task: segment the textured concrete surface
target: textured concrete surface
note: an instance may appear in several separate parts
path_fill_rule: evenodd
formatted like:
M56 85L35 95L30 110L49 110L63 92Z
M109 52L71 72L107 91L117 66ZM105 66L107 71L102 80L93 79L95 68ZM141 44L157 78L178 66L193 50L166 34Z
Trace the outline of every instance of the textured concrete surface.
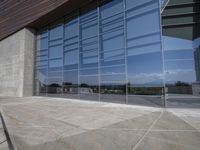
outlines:
M0 150L9 150L9 149L6 136L4 132L3 124L2 123L1 118L0 121Z
M17 150L99 150L199 150L200 144L200 109L166 109L146 107L104 103L82 101L66 99L33 97L23 98L7 98L0 98L1 110L7 128L12 142Z
M33 92L33 72L34 49L35 42L34 38L35 38L33 33L29 30L27 29L23 29L18 32L1 41L0 42L0 96L13 96L17 97L26 96L32 96Z

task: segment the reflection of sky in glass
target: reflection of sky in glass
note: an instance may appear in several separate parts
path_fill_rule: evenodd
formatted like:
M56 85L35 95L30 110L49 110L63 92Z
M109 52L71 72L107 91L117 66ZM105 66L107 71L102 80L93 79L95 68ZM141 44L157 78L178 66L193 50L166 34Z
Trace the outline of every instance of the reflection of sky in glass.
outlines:
M196 39L193 41L193 47L196 48L200 46L200 37Z
M171 84L176 82L179 81L190 83L195 82L196 78L195 76L194 53L194 48L193 50L194 43L196 44L198 43L198 39L194 42L190 40L182 39L173 37L163 36L163 43L165 62L164 60L165 66L165 77L166 83L170 83Z

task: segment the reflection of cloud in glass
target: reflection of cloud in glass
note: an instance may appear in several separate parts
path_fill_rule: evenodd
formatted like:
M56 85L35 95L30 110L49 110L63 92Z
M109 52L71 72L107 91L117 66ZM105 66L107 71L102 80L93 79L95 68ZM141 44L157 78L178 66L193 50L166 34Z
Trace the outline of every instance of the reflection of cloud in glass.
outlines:
M195 71L193 70L187 70L180 69L176 70L169 70L165 72L165 77L166 83L171 84L172 84L178 81L186 82L191 83L195 81Z
M162 73L141 73L134 75L130 75L129 80L131 83L132 84L144 84L148 85L147 84L152 86L153 85L159 85L157 84L161 85L163 84L163 80L164 78Z
M165 50L169 50L184 49L193 49L193 45L192 47L193 42L190 40L182 39L173 37L163 36L163 39L164 43L163 41L164 48Z

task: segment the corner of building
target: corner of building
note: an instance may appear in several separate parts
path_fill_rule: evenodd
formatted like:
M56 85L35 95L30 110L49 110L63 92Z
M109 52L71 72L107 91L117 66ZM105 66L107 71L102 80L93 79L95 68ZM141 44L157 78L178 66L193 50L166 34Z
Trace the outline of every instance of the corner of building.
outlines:
M21 30L0 41L0 54L1 52L0 59L0 96L10 96L17 97L32 96L33 94L33 80L34 72L33 74L34 68L34 61L35 39L35 34L33 29L32 29L25 28Z

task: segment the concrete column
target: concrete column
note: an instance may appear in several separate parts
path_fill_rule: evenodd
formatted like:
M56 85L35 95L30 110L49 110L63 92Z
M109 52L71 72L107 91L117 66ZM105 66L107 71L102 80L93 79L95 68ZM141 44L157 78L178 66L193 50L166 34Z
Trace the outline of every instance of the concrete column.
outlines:
M35 36L34 32L30 29L25 28L12 35L1 41L0 42L0 96L12 96L17 97L32 96L33 94L33 87L34 81L33 83L34 75L34 60L35 40Z

